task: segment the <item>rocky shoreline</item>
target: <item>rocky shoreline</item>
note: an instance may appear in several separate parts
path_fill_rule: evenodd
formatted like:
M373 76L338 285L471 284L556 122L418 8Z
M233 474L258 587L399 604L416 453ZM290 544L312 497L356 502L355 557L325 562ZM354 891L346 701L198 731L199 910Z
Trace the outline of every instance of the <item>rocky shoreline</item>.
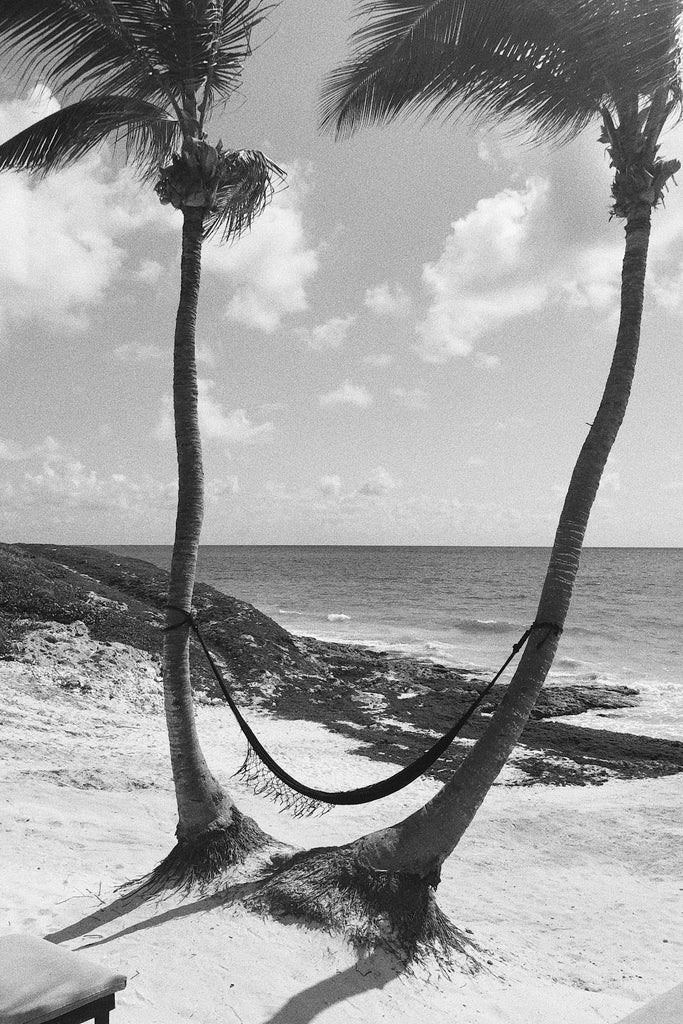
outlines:
M321 722L332 730L362 742L364 755L396 765L407 764L457 719L487 684L469 673L385 652L293 636L257 609L200 583L195 591L195 607L202 632L234 694L243 708L260 707L283 719ZM43 545L0 545L0 657L6 660L40 659L40 650L25 641L40 622L83 623L90 636L104 646L127 644L160 665L167 573L153 565L96 548ZM512 760L514 784L597 785L611 778L646 778L683 771L683 743L583 727L571 722L571 716L590 710L609 711L638 704L637 690L623 686L574 686L545 688ZM485 726L505 687L499 683L486 698L458 739L429 774L446 778ZM192 653L193 678L199 701L222 701L221 693L198 643ZM102 657L96 670L107 673Z

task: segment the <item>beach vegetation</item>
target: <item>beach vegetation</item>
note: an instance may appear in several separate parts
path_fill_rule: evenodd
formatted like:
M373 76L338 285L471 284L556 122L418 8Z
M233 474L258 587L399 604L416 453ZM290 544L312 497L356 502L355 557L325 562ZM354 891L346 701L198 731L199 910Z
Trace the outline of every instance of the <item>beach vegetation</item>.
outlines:
M352 38L352 56L331 74L323 92L322 123L342 138L364 126L388 123L402 114L428 118L467 115L477 123L502 125L533 142L555 145L572 140L587 127L598 125L614 171L611 214L625 224L620 318L613 358L598 410L588 430L569 483L531 633L509 687L484 732L442 789L424 806L394 826L371 833L337 850L315 850L299 856L262 887L258 896L260 909L292 904L290 889L294 888L301 916L317 891L338 892L341 905L349 899L349 889L367 906L368 933L377 937L378 906L392 945L409 959L426 946L444 957L462 941L456 934L434 928L433 898L444 862L456 848L522 734L552 664L569 607L588 521L605 466L625 413L636 367L652 211L662 204L666 187L681 164L658 156L663 127L681 116L679 21L683 6L679 0L522 0L514 4L483 3L473 0L383 0L359 6L360 26ZM421 910L422 932L414 916L409 928L401 915L404 902ZM327 922L339 924L330 910Z
M189 664L189 626L185 615L191 608L203 511L203 476L195 343L203 242L212 235L231 241L245 231L270 199L283 172L260 152L226 150L221 141L209 142L207 131L211 115L233 96L240 83L243 66L251 51L251 33L267 11L260 0L7 0L0 5L0 49L7 68L23 87L39 83L51 89L60 101L61 107L0 145L0 170L24 171L39 176L73 164L107 140L122 151L143 182L153 185L160 201L177 209L182 217L181 280L173 347L173 406L178 469L178 503L168 594L163 661L166 718L178 811L177 845L167 860L144 881L151 887L208 884L226 864L242 860L249 851L268 845L269 837L237 810L229 794L218 783L205 761L196 731Z

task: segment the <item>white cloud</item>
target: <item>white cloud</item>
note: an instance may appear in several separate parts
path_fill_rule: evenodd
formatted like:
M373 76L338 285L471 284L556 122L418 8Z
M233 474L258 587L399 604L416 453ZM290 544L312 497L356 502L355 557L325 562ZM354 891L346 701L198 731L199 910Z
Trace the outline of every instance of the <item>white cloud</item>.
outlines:
M401 386L392 387L390 394L401 404L408 408L415 409L425 409L427 406L427 393L422 387L405 388Z
M115 360L124 363L143 363L155 361L163 357L165 353L160 346L135 342L130 342L117 346L112 350L111 357Z
M400 318L407 316L410 312L412 304L409 294L400 284L390 284L386 282L372 288L368 288L365 293L364 300L364 305L376 315L381 317L386 316Z
M393 363L393 356L387 353L380 353L366 356L363 361L365 364L380 368L386 368Z
M499 365L500 365L500 358L495 355L486 353L479 351L474 354L474 361L476 365L486 369L493 369Z
M101 474L85 464L58 441L48 436L42 443L24 451L21 460L24 465L11 482L12 507L5 510L8 519L26 509L49 508L55 521L72 509L79 512L115 510L142 513L149 508L150 500L169 508L175 501L175 484L171 482L155 482L149 479L140 484L122 473Z
M327 475L320 478L319 483L320 490L327 496L337 498L340 496L342 488L341 480L339 475Z
M26 457L26 451L13 441L4 440L0 438L0 461L12 462L21 461Z
M164 270L163 265L156 261L151 259L144 259L141 263L136 273L136 278L143 283L152 284L157 283Z
M600 490L611 490L615 492L619 491L621 487L621 483L620 474L617 470L606 468L601 478L600 485Z
M200 432L203 439L222 442L228 446L256 441L272 431L274 425L270 422L257 424L250 420L244 409L238 408L229 413L225 413L220 402L215 399L211 393L215 385L213 380L198 378L198 412ZM168 395L162 399L162 416L154 435L161 440L168 440L174 436L172 408L172 400Z
M250 231L232 245L221 245L212 241L204 247L204 265L209 272L226 279L232 295L225 309L228 318L271 334L277 329L285 316L307 309L306 284L318 269L317 251L311 247L303 227L303 215L300 207L302 189L297 187L295 170L290 177L290 186L279 193L254 223Z
M361 496L368 497L382 497L394 490L400 485L389 473L384 467L379 466L374 472L369 479L363 483L356 493Z
M479 338L514 318L536 310L545 303L548 293L547 284L532 277L520 280L519 271L531 220L544 203L548 187L546 181L529 180L523 190L506 189L493 197L480 200L473 211L453 224L442 254L435 263L426 264L423 269L423 283L431 300L425 319L416 327L419 340L415 350L428 362L441 363L455 356L469 356Z
M347 340L350 329L355 322L355 317L351 315L344 318L334 317L322 324L316 326L310 330L301 329L297 332L310 348L316 351L332 350L340 348Z
M356 385L346 380L339 388L324 394L319 397L319 402L321 406L330 406L344 404L353 405L359 407L367 407L371 405L373 400L372 396L368 390L363 386Z
M37 181L24 174L0 174L0 216L5 242L0 249L0 327L5 332L15 322L37 319L75 330L87 325L87 306L100 302L126 256L121 237L148 224L165 227L171 222L150 188L141 188L128 169L111 170L105 153L91 154L72 166ZM6 138L59 107L47 88L38 88L29 99L0 104L0 131Z

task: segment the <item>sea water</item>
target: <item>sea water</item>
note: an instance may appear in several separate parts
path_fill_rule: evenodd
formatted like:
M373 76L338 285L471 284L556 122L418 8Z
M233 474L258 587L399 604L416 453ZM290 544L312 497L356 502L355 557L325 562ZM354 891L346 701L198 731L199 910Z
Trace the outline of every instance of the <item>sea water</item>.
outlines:
M548 549L498 547L207 546L201 548L197 576L221 591L251 603L293 633L396 652L465 669L487 677L500 666L534 617L549 556ZM683 549L585 548L568 618L548 683L616 683L637 687L643 700L639 708L578 716L577 723L683 740ZM115 547L118 553L143 558L167 569L170 564L170 547Z

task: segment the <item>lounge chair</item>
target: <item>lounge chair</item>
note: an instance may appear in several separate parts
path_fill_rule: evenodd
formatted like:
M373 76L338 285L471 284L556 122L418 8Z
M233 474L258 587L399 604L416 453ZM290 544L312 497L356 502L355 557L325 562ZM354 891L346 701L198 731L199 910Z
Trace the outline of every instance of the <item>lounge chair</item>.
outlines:
M7 934L0 936L0 1024L78 1024L93 1020L97 1024L108 1024L110 1011L115 1007L115 993L126 987L127 977L94 963L78 954L40 938L23 934Z

